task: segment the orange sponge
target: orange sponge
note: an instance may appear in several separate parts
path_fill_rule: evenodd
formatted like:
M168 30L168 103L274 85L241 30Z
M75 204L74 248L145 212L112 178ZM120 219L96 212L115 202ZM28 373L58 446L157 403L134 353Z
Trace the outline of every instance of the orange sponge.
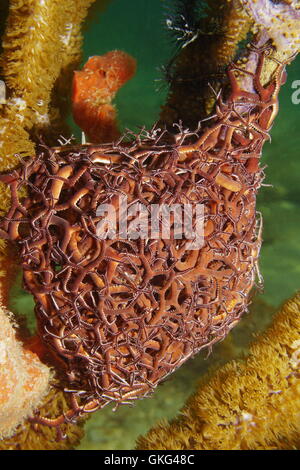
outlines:
M94 56L89 59L81 71L76 71L74 75L72 97L73 116L75 121L78 125L87 135L91 142L98 143L115 140L119 135L116 119L116 110L113 104L111 104L114 97L119 88L127 82L134 75L136 68L136 60L123 51L114 50L102 56Z

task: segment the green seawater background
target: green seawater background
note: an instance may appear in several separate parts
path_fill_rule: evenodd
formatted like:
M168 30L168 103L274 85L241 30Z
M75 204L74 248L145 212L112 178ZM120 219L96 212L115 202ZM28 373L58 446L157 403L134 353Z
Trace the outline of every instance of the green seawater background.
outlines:
M216 346L208 359L205 352L190 360L158 387L152 397L135 403L135 407L123 406L114 412L109 406L93 415L85 426L86 434L79 449L133 449L138 435L143 434L153 425L163 418L169 419L175 416L188 396L194 391L196 383L208 368L215 367L234 357L244 354L253 336L270 322L273 314L283 301L293 295L300 286L300 104L292 104L292 94L296 92L292 87L296 80L300 80L300 56L288 69L288 79L281 92L280 99L280 112L271 133L273 142L265 144L263 156L266 178L258 196L258 210L262 212L264 224L260 268L265 281L263 294L257 294L250 310L224 342ZM117 105L121 127L135 130L141 126L151 127L158 118L160 109L166 97L166 88L160 80L161 74L157 68L166 63L175 50L165 28L164 0L113 0L102 14L95 8L84 33L84 63L90 56L103 54L114 49L124 50L137 59L138 68L135 77L121 89L115 101ZM22 313L33 311L33 301L29 295L16 288L13 304L13 311ZM73 127L74 134L80 137L80 132Z

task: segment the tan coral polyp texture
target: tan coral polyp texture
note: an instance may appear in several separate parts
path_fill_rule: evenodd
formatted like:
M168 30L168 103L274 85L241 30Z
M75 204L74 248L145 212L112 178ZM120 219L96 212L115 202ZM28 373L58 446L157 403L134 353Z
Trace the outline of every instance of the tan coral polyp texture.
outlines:
M10 436L18 425L37 407L47 391L50 376L50 372L49 368L41 363L35 354L30 351L23 348L21 342L16 339L16 331L11 320L11 314L4 308L0 306L0 320L1 324L0 333L0 438Z
M188 401L182 411L181 415L170 422L162 422L148 432L145 437L140 437L138 441L138 449L209 449L213 450L282 449L298 449L300 444L300 292L295 297L287 302L275 318L270 328L256 340L250 349L250 355L243 361L232 361L210 376L203 377L197 391Z

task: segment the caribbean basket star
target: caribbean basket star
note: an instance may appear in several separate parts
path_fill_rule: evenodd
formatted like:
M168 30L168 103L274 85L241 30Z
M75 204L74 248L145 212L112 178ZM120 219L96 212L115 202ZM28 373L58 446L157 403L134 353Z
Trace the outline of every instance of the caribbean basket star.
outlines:
M1 235L18 243L23 267L25 288L34 295L40 337L63 369L68 382L65 392L70 394L71 406L67 414L51 419L37 414L34 421L58 428L65 421L100 408L112 402L117 405L131 402L152 392L159 382L201 349L210 347L225 336L247 309L249 294L258 273L257 263L261 242L260 218L256 211L256 195L264 177L258 161L278 109L278 93L284 78L286 62L276 60L268 38L261 32L253 41L244 66L232 64L227 71L231 86L218 94L214 116L200 124L197 131L192 132L179 125L175 134L158 129L135 136L130 142L122 138L114 144L69 146L50 148L41 145L35 159L25 159L19 169L1 176L11 189L11 208L1 222ZM120 196L126 196L128 206L138 202L149 208L153 204L204 204L204 242L201 248L189 249L190 239L175 239L175 226L173 222L170 239L125 239L119 236L104 240L97 232L98 217L97 208L102 204L112 204L117 214L121 211ZM274 69L271 80L264 84L262 77L265 69L271 63ZM29 195L21 199L19 190L25 186ZM135 222L136 213L129 222ZM194 215L193 228L197 221Z

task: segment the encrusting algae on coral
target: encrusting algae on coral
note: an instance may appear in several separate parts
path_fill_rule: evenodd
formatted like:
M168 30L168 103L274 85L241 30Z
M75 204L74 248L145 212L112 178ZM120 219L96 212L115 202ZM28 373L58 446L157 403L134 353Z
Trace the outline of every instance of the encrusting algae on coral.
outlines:
M171 421L158 424L137 441L137 449L149 450L162 449L174 450L185 449L200 450L295 449L300 447L300 292L295 297L286 302L274 318L272 325L256 339L250 348L250 352L247 358L230 362L215 372L204 376L193 396L189 399L178 417Z

